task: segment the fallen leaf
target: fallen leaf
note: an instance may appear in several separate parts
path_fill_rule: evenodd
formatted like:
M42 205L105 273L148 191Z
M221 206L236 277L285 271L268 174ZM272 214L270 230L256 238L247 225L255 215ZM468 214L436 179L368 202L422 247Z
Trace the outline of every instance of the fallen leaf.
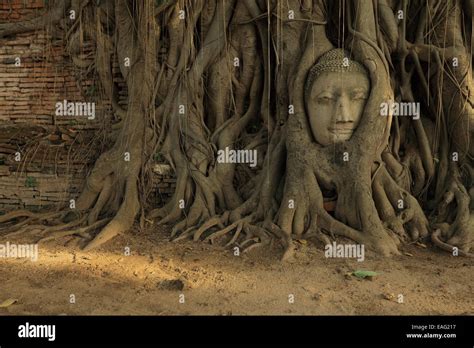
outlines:
M57 141L61 138L57 135L55 134L51 134L47 136L48 140L53 141Z
M352 271L352 275L356 276L356 277L364 279L365 278L369 278L367 279L372 280L372 278L378 275L376 272L370 271L361 270L357 270L353 272Z
M72 141L73 139L73 138L66 134L62 134L61 137L62 140L65 141Z
M1 303L0 304L0 308L5 308L10 306L14 304L19 301L16 299L11 298L6 300Z
M185 286L184 282L180 279L172 279L170 280L164 280L158 283L157 286L160 288L167 290L182 290L186 287Z
M403 253L407 256L413 257L413 254L407 252Z

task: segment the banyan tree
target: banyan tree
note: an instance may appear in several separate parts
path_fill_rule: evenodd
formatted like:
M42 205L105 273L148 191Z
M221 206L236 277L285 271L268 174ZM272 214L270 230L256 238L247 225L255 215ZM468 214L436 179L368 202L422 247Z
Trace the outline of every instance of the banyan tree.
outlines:
M471 256L474 234L473 142L474 112L472 0L156 0L96 0L49 1L43 15L23 23L0 23L0 38L48 27L56 38L62 39L72 62L86 73L95 74L105 98L114 107L111 145L98 157L73 210L68 208L50 213L12 212L0 217L5 235L19 226L43 225L42 236L78 235L86 249L97 247L136 224L143 228L153 228L158 224L169 226L171 240L189 239L210 241L247 250L275 241L281 244L283 258L292 256L293 240L312 237L326 244L335 238L349 239L383 255L397 254L402 244L429 239L434 246L460 256ZM151 164L157 154L173 168L177 182L173 197L162 207L149 202ZM117 102L118 90L112 75L112 64L118 65L129 94L126 108ZM95 54L92 64L81 59L81 38L94 42ZM68 18L73 10L76 20Z

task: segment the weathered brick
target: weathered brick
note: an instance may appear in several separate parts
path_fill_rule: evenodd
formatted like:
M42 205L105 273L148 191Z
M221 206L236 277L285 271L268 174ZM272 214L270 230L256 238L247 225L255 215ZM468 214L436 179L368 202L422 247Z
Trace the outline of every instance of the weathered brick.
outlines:
M0 124L15 125L17 131L36 125L41 125L52 132L56 127L73 128L77 132L92 139L95 131L101 127L103 117L111 117L111 106L105 101L96 104L96 120L90 121L82 117L54 117L55 103L65 99L69 101L81 101L90 99L83 95L88 87L97 84L94 80L81 81L81 91L76 80L76 69L64 53L64 48L59 44L50 42L50 36L44 30L19 34L6 39L0 39ZM87 169L92 165L98 155L89 149L79 149L80 144L75 143L72 147L38 146L33 144L30 153L35 155L30 157L26 167L13 161L13 155L17 149L16 143L10 144L10 139L6 139L0 131L0 156L8 156L8 162L0 165L0 210L15 209L23 207L54 206L66 202L72 197L76 197L83 187ZM0 19L17 20L31 18L42 13L44 5L43 0L10 0L12 10L0 0ZM153 186L158 196L165 201L175 190L175 179L170 175L153 179ZM118 65L114 62L114 81L118 84L120 96L119 103L126 106L128 93L126 84L121 77ZM86 54L95 52L91 42L87 41L83 45L82 53ZM27 187L25 181L28 176L36 180L35 187ZM17 55L21 57L21 67L14 67L14 59ZM34 137L30 135L25 137L30 141ZM42 59L36 62L33 57Z

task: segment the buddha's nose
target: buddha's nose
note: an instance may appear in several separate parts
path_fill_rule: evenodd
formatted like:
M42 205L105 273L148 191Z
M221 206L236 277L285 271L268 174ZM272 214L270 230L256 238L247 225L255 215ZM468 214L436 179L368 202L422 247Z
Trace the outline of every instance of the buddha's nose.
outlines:
M339 98L338 97L337 111L336 122L346 123L347 122L353 122L352 116L350 111L350 101L346 98L343 96Z

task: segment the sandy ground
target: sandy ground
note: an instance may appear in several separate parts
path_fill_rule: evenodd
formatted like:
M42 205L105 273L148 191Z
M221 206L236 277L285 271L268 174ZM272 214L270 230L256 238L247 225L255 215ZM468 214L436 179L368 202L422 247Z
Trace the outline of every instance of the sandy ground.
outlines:
M19 301L5 308L0 308L0 315L90 315L193 315L197 314L238 315L242 314L327 315L474 314L474 260L452 256L443 252L411 244L402 251L409 254L386 259L367 252L365 262L358 262L354 259L326 259L322 249L311 242L297 244L295 260L289 263L279 262L281 251L278 247L253 250L235 257L232 250L221 250L218 246L188 241L173 243L167 242L166 231L148 231L144 233L133 232L120 236L97 251L85 252L67 242L67 238L39 245L39 261L23 259L0 259L0 302L11 298ZM371 280L361 279L347 273L360 269L375 271L379 274ZM125 247L130 247L130 256L125 255ZM403 295L403 303L398 302L399 294ZM72 293L76 303L70 303Z

